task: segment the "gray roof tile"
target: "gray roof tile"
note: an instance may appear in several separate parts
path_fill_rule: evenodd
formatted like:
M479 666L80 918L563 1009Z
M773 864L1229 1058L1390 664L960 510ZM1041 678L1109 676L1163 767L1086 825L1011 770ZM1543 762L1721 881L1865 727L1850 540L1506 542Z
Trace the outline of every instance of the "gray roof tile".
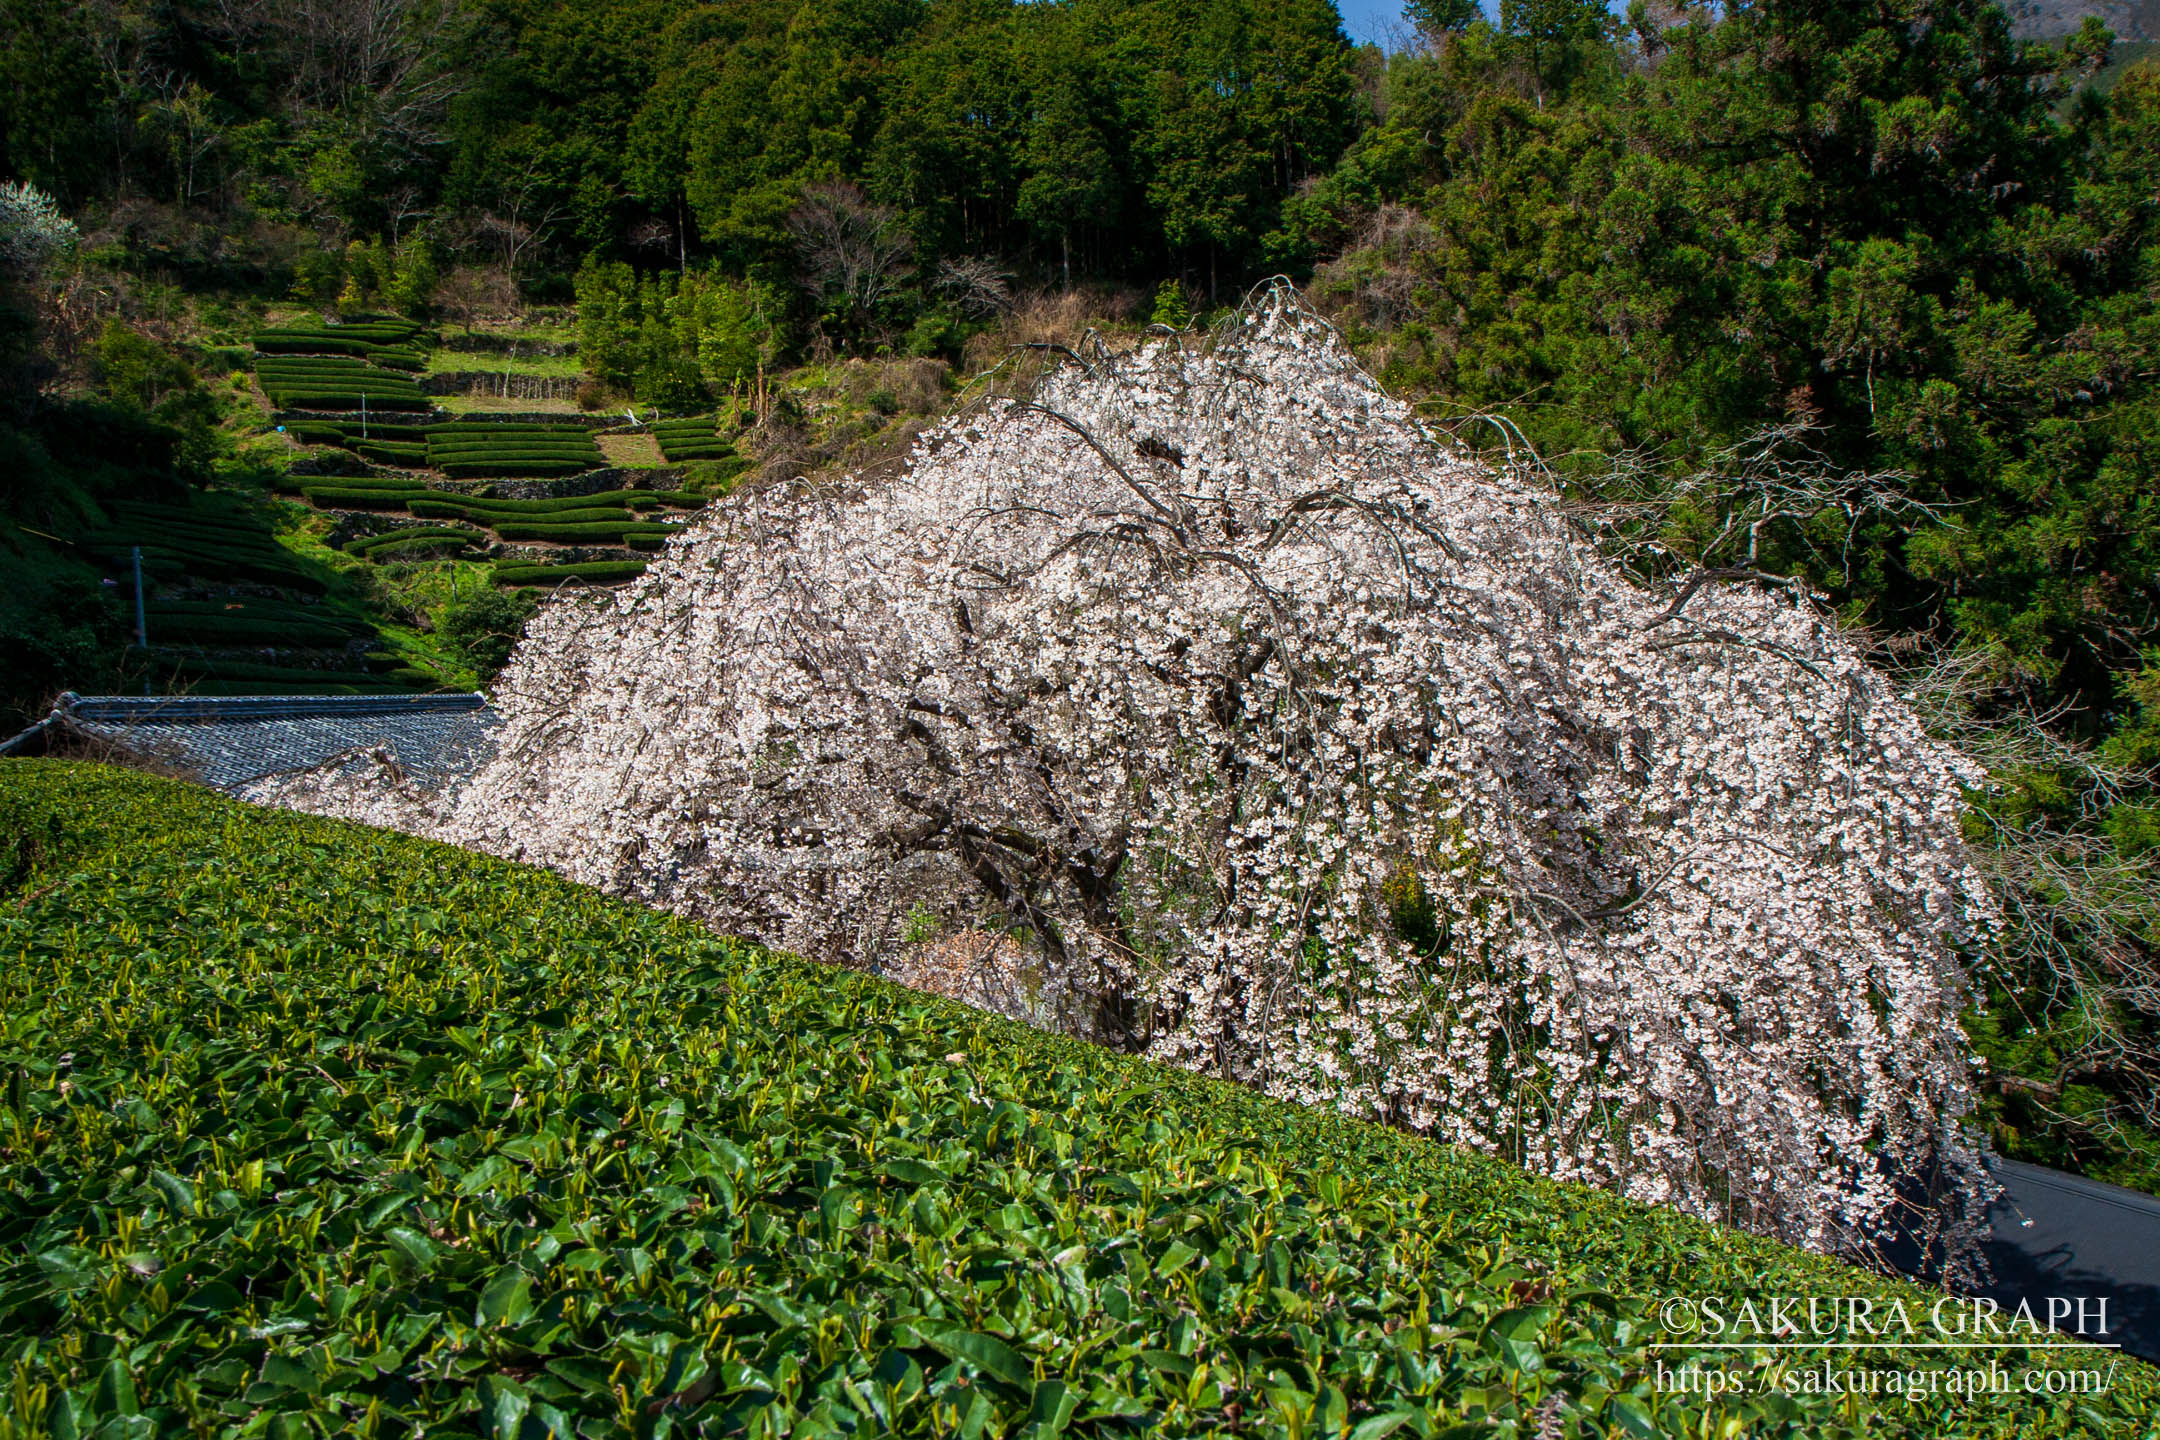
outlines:
M406 774L437 779L468 773L490 753L499 719L479 693L375 696L151 697L81 696L64 694L44 724L0 746L0 753L29 749L40 732L73 732L175 765L218 789L233 790L268 776L306 769L351 750L386 750Z

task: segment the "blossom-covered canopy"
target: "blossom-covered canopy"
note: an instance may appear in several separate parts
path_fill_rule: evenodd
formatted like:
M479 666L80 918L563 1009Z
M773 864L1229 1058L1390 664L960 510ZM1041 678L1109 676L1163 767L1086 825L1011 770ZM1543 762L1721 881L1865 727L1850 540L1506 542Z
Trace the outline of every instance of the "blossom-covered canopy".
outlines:
M1646 592L1601 558L1533 477L1481 463L1386 396L1287 287L1274 289L1204 345L1179 336L1074 356L1028 401L986 401L927 435L906 474L849 490L769 489L720 504L631 588L547 605L498 686L503 735L494 760L454 792L428 794L343 771L282 788L285 802L381 820L521 859L813 956L908 977L957 952L980 958L973 998L1101 1040L1826 1248L1862 1245L1890 1219L1902 1181L1927 1164L1969 1205L1983 1182L1960 1121L1968 1106L1959 948L1992 914L1959 843L1959 783L1973 779L1821 613L1784 592L1717 582Z

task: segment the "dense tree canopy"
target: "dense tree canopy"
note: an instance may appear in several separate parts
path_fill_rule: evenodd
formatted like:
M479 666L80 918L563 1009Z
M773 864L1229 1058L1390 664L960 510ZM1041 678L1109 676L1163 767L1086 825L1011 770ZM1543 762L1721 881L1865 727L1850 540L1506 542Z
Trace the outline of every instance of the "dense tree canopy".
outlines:
M429 223L442 241L500 253L534 278L566 276L589 251L652 262L715 258L740 271L787 263L786 218L807 184L845 177L897 212L926 256L999 253L1092 275L1181 270L1229 284L1252 276L1287 195L1332 167L1361 124L1338 15L1325 0L1216 0L1200 9L1156 0L1093 0L1017 5L1008 0L731 0L693 7L632 0L570 6L526 0L376 0L311 7L178 5L146 9L8 0L1 23L12 38L0 83L0 166L76 204L139 197L225 221L243 208L366 239Z

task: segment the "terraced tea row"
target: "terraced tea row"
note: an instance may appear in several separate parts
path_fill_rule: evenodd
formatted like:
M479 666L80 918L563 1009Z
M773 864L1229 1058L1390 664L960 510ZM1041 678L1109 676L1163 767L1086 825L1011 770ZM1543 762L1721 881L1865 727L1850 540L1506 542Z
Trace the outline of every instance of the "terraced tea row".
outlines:
M204 581L248 582L315 594L323 593L325 583L273 540L261 522L207 505L185 506L140 502L115 509L110 524L84 533L75 542L87 552L117 564L138 547L147 578L167 585L188 578Z
M417 371L424 367L425 359L417 344L423 327L411 321L387 319L339 324L296 323L256 332L250 341L261 356L295 356L340 355L368 359L393 368Z
M104 523L75 537L80 549L105 560L128 609L132 613L132 555L141 550L146 592L142 606L143 645L130 645L131 664L154 688L203 694L370 693L433 686L436 677L407 667L396 655L373 649L378 633L364 617L305 597L324 594L328 576L276 542L270 513L219 497L204 496L187 505L141 502L114 507Z
M664 457L672 464L694 460L734 458L737 452L733 443L719 437L714 416L703 416L685 419L656 421L649 427L658 442Z
M412 378L358 359L310 355L285 358L259 357L256 366L258 380L271 402L282 409L315 410L427 410L432 404Z

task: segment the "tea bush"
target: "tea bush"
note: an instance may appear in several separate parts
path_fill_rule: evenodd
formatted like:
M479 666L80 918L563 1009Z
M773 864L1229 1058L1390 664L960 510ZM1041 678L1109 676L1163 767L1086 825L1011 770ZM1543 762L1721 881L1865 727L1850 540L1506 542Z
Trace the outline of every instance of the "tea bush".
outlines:
M650 428L660 447L664 458L671 463L702 459L713 460L729 458L737 454L733 442L718 437L715 417L709 415L691 419L659 421L652 424Z
M431 461L445 476L455 479L548 478L563 478L593 468L595 463L579 459L521 459L477 461Z
M1495 1162L1017 1027L945 1001L759 950L528 868L383 831L250 807L174 782L82 764L0 761L0 811L25 828L64 826L70 850L11 860L0 923L0 1356L0 1423L10 1435L1020 1435L1802 1435L2025 1436L2130 1433L2160 1395L2153 1370L2124 1361L2108 1395L2072 1402L2012 1394L1969 1403L1656 1392L1659 1295L1857 1295L1925 1304L1925 1292L1687 1218L1533 1178ZM1932 1370L1941 1352L1875 1351L1872 1363Z
M342 548L348 554L367 555L378 551L421 542L464 545L485 543L485 537L470 531L449 527L409 527L380 534L362 537L346 542Z
M404 488L341 486L305 486L302 492L310 502L323 508L382 510L403 510L410 501L432 493L422 486L410 485Z
M646 567L643 561L597 561L558 565L519 563L498 564L492 574L492 582L499 586L517 586L530 585L553 586L574 578L598 584L614 584L629 581L643 574Z
M498 536L506 541L537 541L567 544L620 544L633 537L654 539L654 548L672 532L645 522L525 523L501 520L491 521Z

